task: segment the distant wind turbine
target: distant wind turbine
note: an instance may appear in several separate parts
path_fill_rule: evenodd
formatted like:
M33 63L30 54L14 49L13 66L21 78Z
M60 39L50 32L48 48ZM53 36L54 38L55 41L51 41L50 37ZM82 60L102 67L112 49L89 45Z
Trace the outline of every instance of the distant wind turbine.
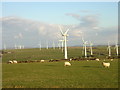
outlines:
M117 43L116 44L115 46L116 52L117 57L119 53L118 51L119 51L118 47L119 47Z
M62 51L63 53L63 48L64 40L60 40L58 41L62 43L61 44Z
M39 50L41 50L41 42L37 45L39 45Z
M69 30L68 28L63 34L63 32L61 26L59 26L61 33L61 34L64 38L64 52L65 50L64 55L65 59L68 59L67 50L67 38L68 34L67 34Z
M91 55L92 57L93 53L92 47L93 43L90 42L90 48Z
M55 44L53 40L53 49L55 49Z
M46 43L46 49L48 49L48 40Z
M87 50L86 49L87 41L83 41L85 40L82 38L84 51L85 56L84 54L85 58L87 58Z
M4 50L6 50L6 44L4 44Z
M108 52L108 56L111 56L111 47L108 41L108 49L107 47Z
M16 43L15 45L15 49L17 49Z

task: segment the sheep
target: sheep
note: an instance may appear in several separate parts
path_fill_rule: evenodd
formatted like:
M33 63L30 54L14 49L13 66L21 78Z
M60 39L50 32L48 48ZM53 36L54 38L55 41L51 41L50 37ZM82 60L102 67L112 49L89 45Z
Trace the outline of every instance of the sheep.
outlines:
M110 63L108 62L109 63L102 62L102 64L104 67L108 67L109 68L110 67Z
M94 59L97 61L99 61L99 58Z
M69 61L72 61L72 59L71 57Z
M6 63L10 64L13 64L13 61L10 60Z
M45 60L41 60L42 64L44 61Z
M13 60L13 63L17 63L17 61L15 60Z
M64 66L70 66L72 65L68 62L64 62Z
M113 59L110 60L113 61Z

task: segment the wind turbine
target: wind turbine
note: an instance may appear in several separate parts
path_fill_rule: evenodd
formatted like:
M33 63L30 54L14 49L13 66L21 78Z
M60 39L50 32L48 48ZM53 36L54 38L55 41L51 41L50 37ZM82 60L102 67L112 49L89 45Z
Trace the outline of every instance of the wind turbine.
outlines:
M65 59L68 59L67 52L67 38L68 34L67 34L69 30L68 28L63 34L62 28L59 26L61 33L61 34L64 38L64 52L65 50L64 55Z
M55 49L55 44L53 40L53 49Z
M108 49L108 55L110 58L111 54L111 47L108 41L108 46L107 51Z
M58 42L58 48L61 49L60 44L60 42Z
M58 41L62 43L61 44L62 51L63 53L63 48L64 40L60 40Z
M117 42L115 46L116 52L117 57L119 53L118 50L119 52L118 48L118 46Z
M6 44L4 44L4 50L6 50Z
M39 50L41 50L41 42L37 45L39 45Z
M19 49L23 48L21 47L23 46L19 45Z
M90 48L91 55L92 57L93 53L92 47L93 43L90 42Z
M82 38L83 44L84 53L85 55L84 54L85 58L87 58L87 52L86 47L87 41L83 41L85 40Z
M15 49L17 49L16 43L15 45Z
M48 40L46 43L46 49L48 49Z

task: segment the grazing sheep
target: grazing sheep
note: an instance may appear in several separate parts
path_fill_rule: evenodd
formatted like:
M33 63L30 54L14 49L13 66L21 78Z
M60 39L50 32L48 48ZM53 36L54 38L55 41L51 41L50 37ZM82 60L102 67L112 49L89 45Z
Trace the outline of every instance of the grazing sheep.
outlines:
M110 60L113 61L113 59Z
M42 64L44 61L45 60L41 60Z
M64 62L64 66L70 66L72 65L68 62Z
M89 61L88 59L87 61Z
M97 61L100 61L99 58L94 59Z
M72 61L72 59L71 57L69 61Z
M101 62L103 63L101 64L105 67L109 67L108 68L110 67L110 63Z
M17 61L15 60L13 60L13 63L17 63Z
M10 64L13 64L13 61L10 60L6 63Z

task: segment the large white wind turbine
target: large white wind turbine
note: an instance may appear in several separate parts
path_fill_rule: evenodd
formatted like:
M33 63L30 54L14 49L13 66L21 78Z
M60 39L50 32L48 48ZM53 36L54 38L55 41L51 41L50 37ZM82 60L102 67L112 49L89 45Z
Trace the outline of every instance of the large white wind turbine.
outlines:
M90 47L91 57L93 54L92 46L93 44L91 41L90 43Z
M61 33L61 34L64 38L64 49L65 53L64 51L65 54L64 55L65 59L68 59L67 52L67 38L68 34L67 34L69 30L68 28L63 34L62 28L59 26Z
M116 52L117 57L119 53L118 50L119 52L118 48L118 46L117 42L115 46Z
M84 54L85 58L87 58L87 50L86 49L87 41L83 41L85 40L82 38L84 51L85 56Z
M107 51L108 49L108 55L110 58L111 54L111 47L108 41L108 46Z

